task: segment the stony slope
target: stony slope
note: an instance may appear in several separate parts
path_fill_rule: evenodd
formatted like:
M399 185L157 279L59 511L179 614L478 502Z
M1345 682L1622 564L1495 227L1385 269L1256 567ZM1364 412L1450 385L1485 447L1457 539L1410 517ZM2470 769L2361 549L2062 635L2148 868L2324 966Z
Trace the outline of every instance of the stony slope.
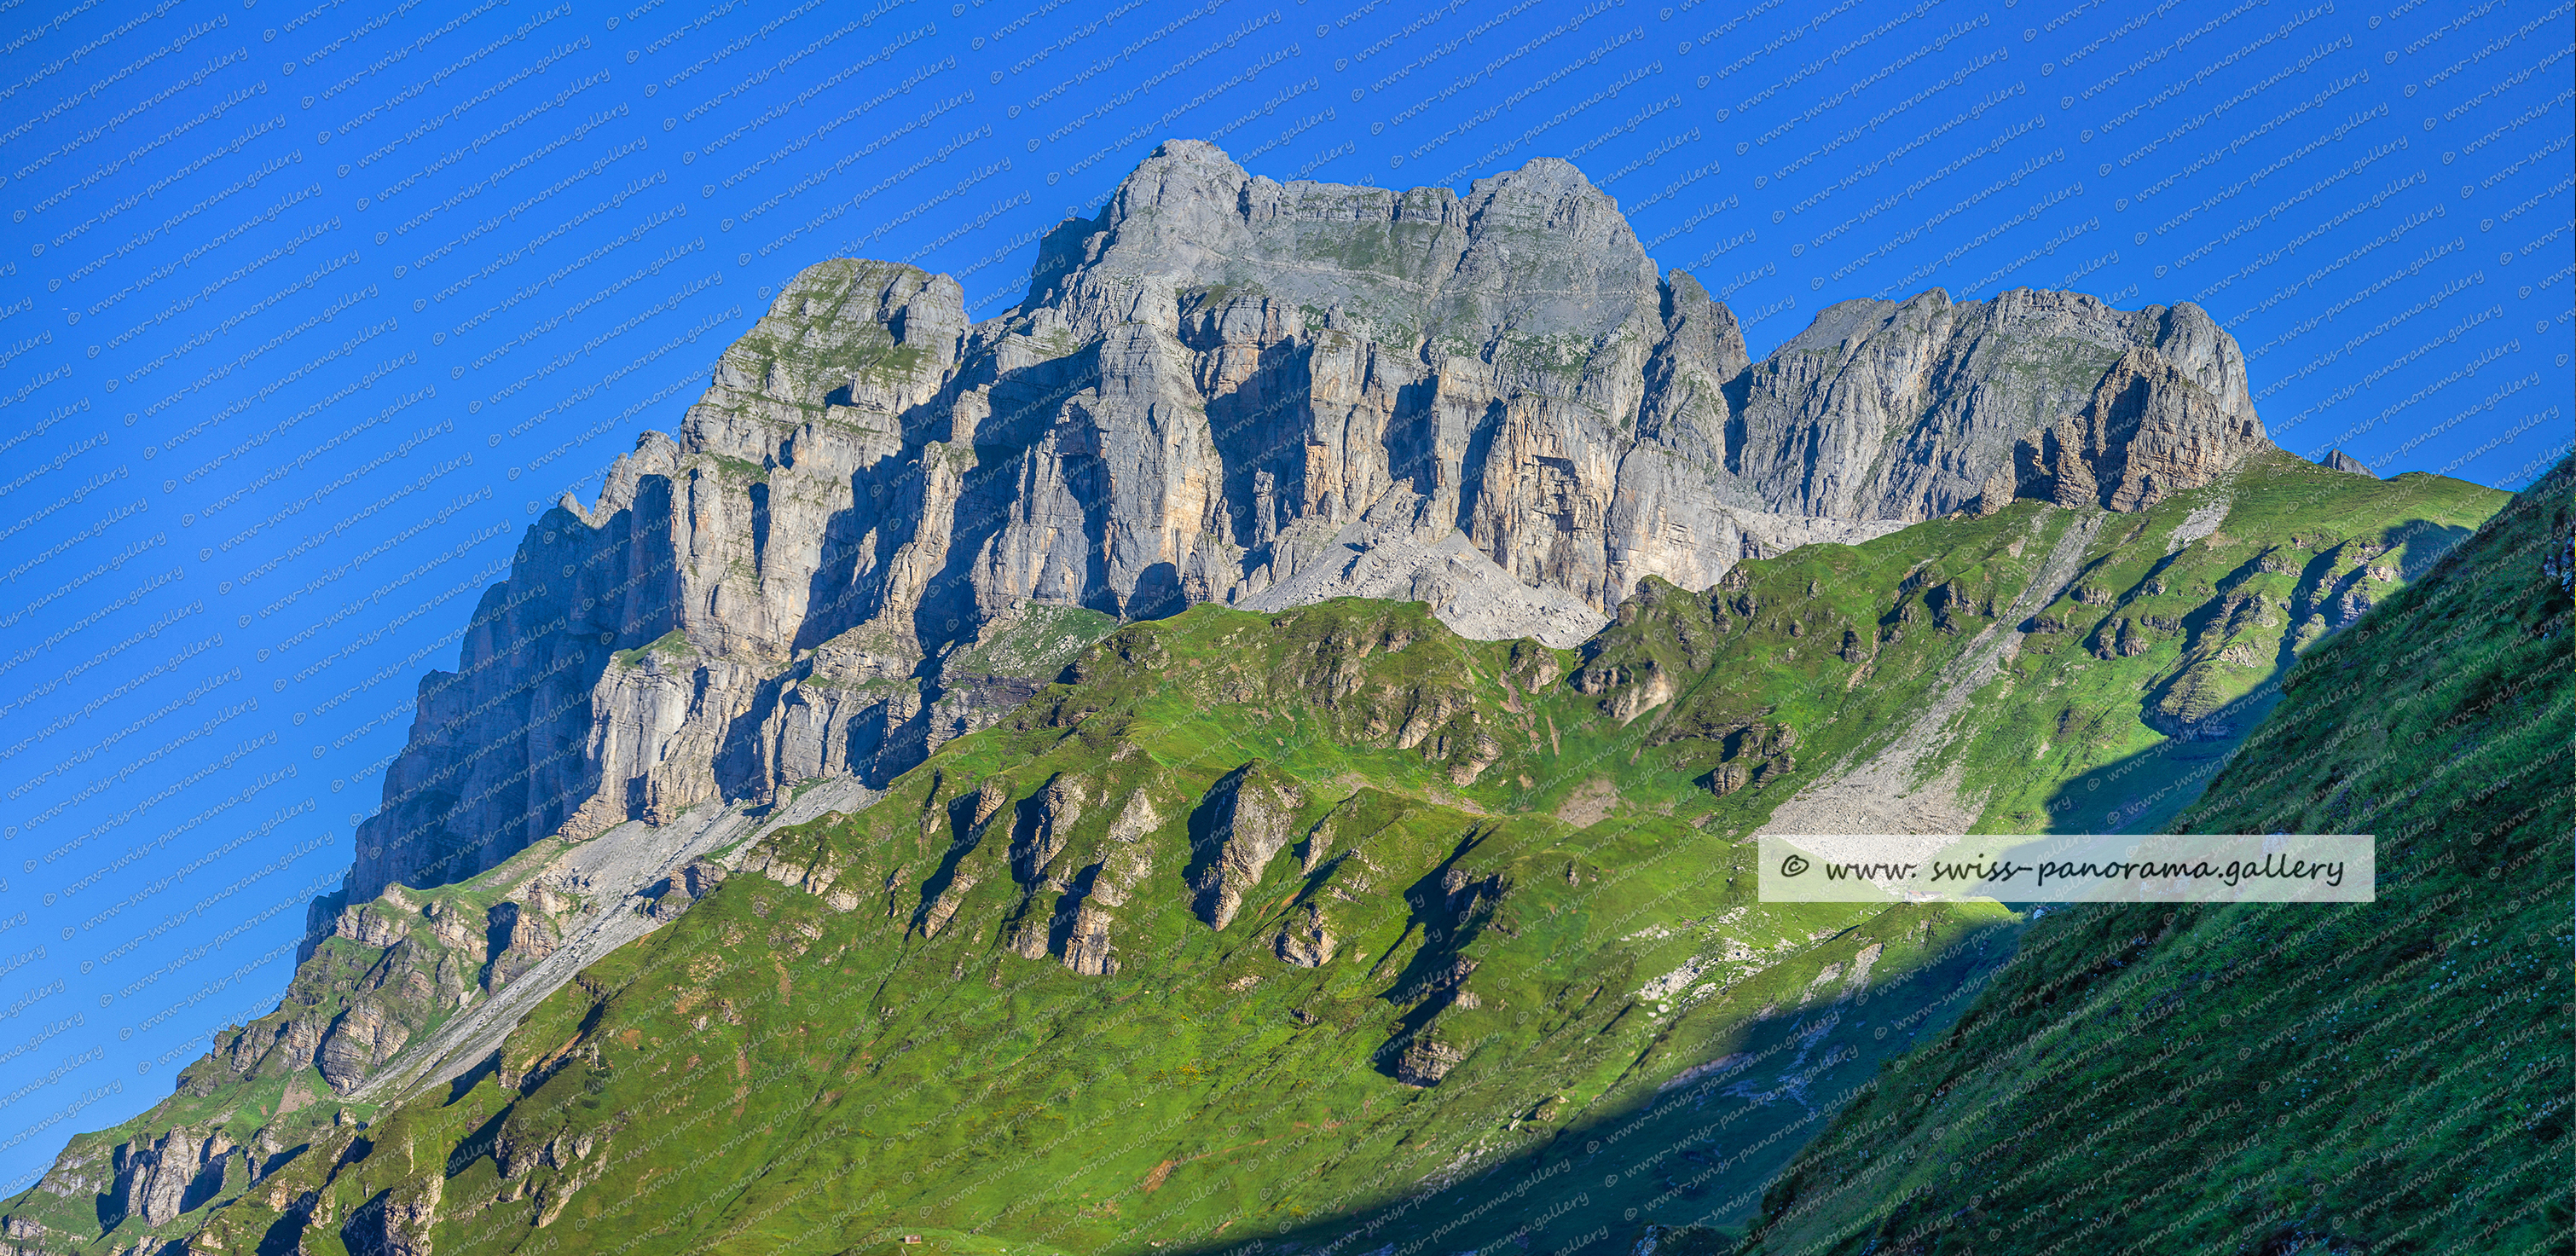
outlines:
M2102 823L2086 781L2107 771L2154 822L2190 795L2298 650L2408 580L2491 511L2502 495L2422 474L2375 482L2267 453L2212 483L2125 514L2032 501L1739 564L1706 592L1646 579L1581 649L1460 638L1418 604L1342 601L1260 615L1213 605L1117 629L1001 723L947 742L865 810L777 829L614 904L666 922L557 987L477 1065L458 1025L548 972L533 942L580 936L578 889L561 871L623 839L552 840L449 888L394 890L338 913L281 1011L229 1037L161 1110L76 1142L0 1224L14 1242L105 1251L184 1236L193 1250L689 1250L711 1241L839 1253L926 1231L953 1248L1112 1251L1227 1244L1244 1232L1353 1253L1432 1240L1462 1248L1535 1235L1554 1246L1625 1224L1624 1210L1736 1214L1877 1063L1944 1025L2010 947L2010 922L1971 910L1754 904L1744 839L1784 810L1903 754L1906 774L1993 830ZM952 661L977 677L1057 664L1109 621L1027 610ZM1918 725L1965 676L1974 688L1940 729Z
M2268 446L2250 409L2238 347L2192 305L2116 311L2085 295L2014 290L1989 301L1846 302L1761 364L1748 362L1733 316L1685 273L1659 274L1610 198L1553 158L1476 182L1466 194L1257 179L1207 143L1171 141L1131 173L1099 215L1052 232L1021 306L970 326L956 282L893 263L829 260L801 273L722 360L675 436L648 432L588 506L568 499L541 518L478 611L457 671L424 678L413 734L361 836L348 899L471 877L535 841L669 819L710 800L760 806L809 779L855 774L880 785L950 737L998 716L1048 675L949 674L945 660L1038 606L1087 608L1105 625L1213 602L1269 611L1350 594L1422 601L1468 636L1576 645L1647 578L1704 590L1741 560L2027 498L2129 511L2212 481Z
M422 890L399 886L319 922L276 1012L217 1032L212 1051L182 1069L173 1097L123 1126L74 1137L45 1180L44 1193L74 1198L79 1225L67 1231L60 1211L41 1234L22 1210L0 1237L60 1239L98 1230L115 1235L162 1224L232 1196L301 1153L317 1132L348 1124L349 1105L443 1084L481 1063L524 1015L582 969L678 915L704 887L710 866L701 858L763 832L864 803L869 791L847 779L819 787L772 816L756 819L712 802L658 829L638 822L586 843L542 842L465 882Z

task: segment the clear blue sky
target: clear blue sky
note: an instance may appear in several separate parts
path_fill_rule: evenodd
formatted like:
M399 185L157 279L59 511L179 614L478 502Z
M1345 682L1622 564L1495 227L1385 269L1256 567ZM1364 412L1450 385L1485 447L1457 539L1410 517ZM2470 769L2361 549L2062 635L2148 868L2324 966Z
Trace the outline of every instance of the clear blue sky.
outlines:
M599 472L645 428L673 429L721 350L801 266L835 255L902 259L959 276L979 317L1019 297L1040 232L1098 203L1164 137L1209 137L1264 176L1452 188L1543 154L1567 157L1617 197L1660 265L1692 271L1738 313L1757 357L1835 300L1942 288L1965 300L2019 285L2084 289L2125 307L2198 301L2246 346L2260 412L2281 445L2310 457L2339 445L2383 475L2421 469L2517 489L2568 447L2570 427L2570 4L2008 2L1381 0L718 1L18 0L0 5L0 780L0 1191L29 1184L71 1132L117 1122L158 1100L215 1029L275 1006L311 896L334 887L406 729L416 676L455 661L457 632L543 502L597 492Z

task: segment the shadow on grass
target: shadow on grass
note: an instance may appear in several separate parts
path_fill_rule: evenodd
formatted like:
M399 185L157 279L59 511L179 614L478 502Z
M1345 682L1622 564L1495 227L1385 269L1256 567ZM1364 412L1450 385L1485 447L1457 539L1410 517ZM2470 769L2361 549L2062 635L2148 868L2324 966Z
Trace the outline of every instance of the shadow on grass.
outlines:
M2047 800L2048 833L2156 833L2198 799L2255 727L2260 726L2282 697L2282 683L2302 653L2334 638L2331 632L2295 649L2293 635L2285 632L2267 675L2245 693L2177 730L2179 735L2066 782ZM2294 623L2312 614L2357 613L2369 602L2350 602L2368 567L2357 567L2339 579L2328 579L2337 552L2329 549L2310 560L2301 573L2300 592L2288 610ZM2401 577L2412 582L2470 534L2470 529L2419 519L2382 529L2378 543L2388 551L2404 547ZM2151 707L2164 688L2181 679L2179 673L2142 699L2141 722L2159 728ZM2169 555L2138 583L2142 586L2162 572L2178 555ZM2243 571L2250 575L2255 569L2251 559Z
M2242 732L2222 738L2192 739L2170 738L2062 784L2047 800L2047 834L2156 833L2199 797L2245 740ZM2251 716L2237 721L2239 728L2250 728L2278 700L2277 674L2265 682L2268 691Z
M1736 1035L1731 1050L1683 1071L1657 1091L1615 1110L1580 1116L1551 1136L1484 1168L1444 1181L1437 1172L1419 1180L1381 1184L1392 1201L1337 1216L1312 1219L1283 1208L1246 1230L1158 1245L1156 1256L1284 1256L1304 1252L1335 1256L1520 1256L1602 1256L1631 1247L1645 1225L1728 1225L1752 1215L1776 1176L1852 1095L1897 1056L1946 1030L2011 952L2020 930L2017 922L1972 929L1927 962L1881 984L1816 1000L1754 1018ZM1504 1120L1495 1135L1508 1140L1533 1117L1526 1109ZM1473 1060L1441 1084L1475 1083Z

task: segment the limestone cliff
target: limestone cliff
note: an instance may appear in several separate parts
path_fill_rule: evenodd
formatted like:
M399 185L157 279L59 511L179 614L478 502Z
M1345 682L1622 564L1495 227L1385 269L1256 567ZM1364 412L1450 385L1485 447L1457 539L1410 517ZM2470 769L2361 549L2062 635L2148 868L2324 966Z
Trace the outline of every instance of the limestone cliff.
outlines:
M2268 447L2247 390L2244 356L2231 337L2195 305L2119 311L2087 295L2015 289L1983 302L1954 303L1938 288L1902 302L1859 300L1830 306L1806 329L1729 387L1738 396L1725 436L1725 469L1770 509L1790 514L1915 521L2025 496L2067 504L2093 500L2080 485L2100 482L2100 506L2127 511L2210 481L2255 449Z
M957 282L898 264L835 259L804 270L721 361L675 436L648 431L587 506L568 497L527 532L510 574L479 606L457 672L426 677L410 744L388 775L383 812L363 826L346 900L465 878L552 834L582 840L630 819L659 823L710 799L760 805L817 776L886 777L1025 698L1071 655L1016 636L1080 637L1210 600L1270 611L1349 594L1419 600L1466 635L1575 645L1647 576L1705 590L1745 556L1875 536L1920 519L2023 497L2126 511L2223 474L2263 441L2234 341L2192 305L2119 312L2083 295L2016 290L1981 303L1846 301L1761 364L1749 362L1734 316L1684 273L1659 274L1610 198L1553 158L1451 192L1259 179L1201 141L1171 141L1131 173L1095 219L1069 221L1045 238L1026 300L992 320L969 322ZM1050 660L1004 670L948 667L965 654Z

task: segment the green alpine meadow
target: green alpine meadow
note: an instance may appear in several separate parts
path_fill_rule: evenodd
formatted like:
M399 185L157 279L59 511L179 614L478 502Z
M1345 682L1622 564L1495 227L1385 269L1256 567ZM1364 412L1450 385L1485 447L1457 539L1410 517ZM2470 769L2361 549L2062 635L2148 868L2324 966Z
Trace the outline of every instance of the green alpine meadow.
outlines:
M2564 459L2465 542L2356 625L2306 651L2279 681L2285 697L2170 829L2177 832L2375 832L2379 898L2374 904L2083 908L2033 923L1974 1004L1944 1031L1877 1075L1765 1193L1758 1217L1672 1231L1670 1250L1743 1252L2340 1251L2542 1251L2562 1249L2570 1233L2569 920L2576 812L2568 761L2576 740L2569 648L2576 465Z
M0 1205L0 1251L43 1254L1337 1256L2546 1251L2567 1239L2571 794L2571 464L2520 493L2291 455L2264 434L2236 341L2193 304L2120 309L2077 292L1840 301L1762 361L1698 279L1654 266L1609 197L1553 158L1448 191L1266 180L1200 141L1168 141L1099 210L1049 233L1022 303L969 322L957 281L886 261L817 262L721 357L678 433L644 432L591 499L552 503L470 616L455 668L432 671L341 890L313 901L294 977L271 1013L224 1029L148 1113L71 1139L39 1183ZM2374 834L2376 902L2212 906L1762 902L1755 839L1769 834Z

